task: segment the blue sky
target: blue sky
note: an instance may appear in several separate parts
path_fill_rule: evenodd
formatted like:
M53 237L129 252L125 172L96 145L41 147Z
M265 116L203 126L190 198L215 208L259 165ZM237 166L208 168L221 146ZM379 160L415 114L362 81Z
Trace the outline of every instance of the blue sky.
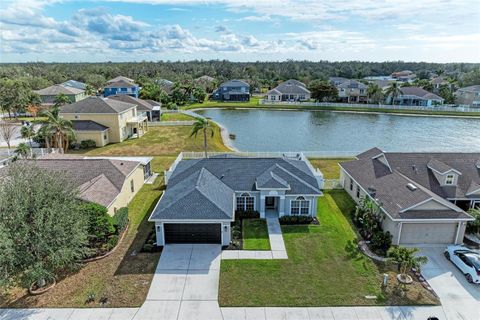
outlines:
M380 61L480 62L480 1L476 0L367 0L361 1L275 0L109 0L105 1L33 0L3 0L0 10L0 62L50 61L69 62L187 60L198 59L225 59L236 61L328 60L333 61L355 60Z

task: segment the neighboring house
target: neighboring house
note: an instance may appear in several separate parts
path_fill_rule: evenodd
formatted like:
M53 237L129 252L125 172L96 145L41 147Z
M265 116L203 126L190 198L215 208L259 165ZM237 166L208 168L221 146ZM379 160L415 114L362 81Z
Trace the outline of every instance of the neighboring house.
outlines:
M127 95L113 95L108 98L121 101L137 105L137 113L145 113L149 121L159 121L160 114L161 110L161 103L151 100L145 100Z
M222 101L241 102L250 101L250 85L244 81L240 80L231 80L221 84L212 94L212 99Z
M338 91L338 97L339 101L349 103L367 103L367 85L355 80L347 79L341 83L339 80L331 82L334 86L335 85ZM340 83L337 85L333 84L335 83Z
M329 83L336 87L342 83L343 83L350 80L349 79L342 77L329 77L329 80L327 81L331 82Z
M125 77L116 77L116 78L109 80L104 88L104 98L113 95L129 95L138 98L140 89L139 85L134 83L133 81L128 81L127 79L132 80Z
M394 104L396 105L419 106L429 106L440 105L444 103L444 99L443 98L420 87L400 87L401 94L395 97ZM387 103L391 103L391 97L387 97Z
M475 85L471 86L458 89L455 93L455 101L457 105L463 106L476 107L480 107L480 85Z
M273 89L267 92L267 101L305 101L310 99L311 95L310 91L307 89L305 84L297 80L291 79L280 84Z
M131 83L135 83L135 80L124 76L118 76L114 78L107 81L107 84L115 83L121 81L129 82Z
M430 81L433 86L433 91L434 93L438 93L441 87L444 86L448 86L452 91L453 87L453 84L441 76L439 76L430 80Z
M377 80L368 80L369 83L375 84L384 92L390 86L392 82L395 82L395 80L375 79ZM368 86L367 87L368 89Z
M308 160L301 155L297 158L252 158L225 155L208 158L183 160L175 163L165 176L167 187L148 220L155 223L158 246L170 243L186 243L199 242L220 243L225 246L229 244L231 239L230 223L235 220L235 211L259 211L261 219L267 216L303 215L315 217L317 210L317 198L321 196L322 178L320 173L314 171Z
M143 157L115 158L117 157L95 158L55 154L51 154L34 160L26 160L39 167L50 170L63 172L68 175L79 189L80 199L90 202L96 203L106 207L110 215L114 215L117 209L127 206L146 181L152 174L150 167L150 161L154 158Z
M379 205L383 216L382 225L383 231L389 231L392 236L393 244L462 244L467 222L474 219L464 211L474 207L480 207L480 153L387 153L377 148L373 148L357 156L356 160L340 163L341 172L340 179L343 186L356 203L360 203L361 199L367 197Z
M69 80L67 81L62 83L61 85L68 87L70 87L82 90L86 90L87 85L84 83L74 80Z
M55 99L58 95L63 94L69 98L71 102L77 102L82 100L87 97L85 90L79 89L72 87L67 86L63 85L54 85L38 90L33 91L41 97L42 105L47 106L53 106Z
M195 83L200 86L207 92L212 92L214 88L215 84L215 78L211 77L207 75L202 75L204 76L199 77L194 80Z
M168 95L172 94L174 85L174 82L171 81L166 79L159 79L154 81L159 85L161 89L167 93Z
M73 122L74 128L80 128L76 133L78 142L85 140L92 140L96 141L98 147L103 146L109 143L118 143L135 136L142 136L148 129L148 122L146 113L137 111L137 104L128 103L114 99L99 97L90 97L75 103L63 106L60 111L60 116ZM103 129L108 128L107 132Z
M413 82L416 78L416 74L409 70L402 70L404 71L395 72L391 74L391 78L401 82Z

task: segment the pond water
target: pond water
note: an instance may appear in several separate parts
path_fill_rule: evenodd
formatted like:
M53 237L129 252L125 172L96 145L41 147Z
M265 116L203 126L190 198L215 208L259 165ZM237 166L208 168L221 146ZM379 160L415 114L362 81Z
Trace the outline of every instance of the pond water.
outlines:
M387 151L432 151L455 152L480 152L480 119L475 119L439 117L399 116L401 115L353 113L325 111L285 111L263 110L235 110L207 109L196 112L212 119L227 128L230 134L236 134L236 139L230 142L234 147L242 151L290 151L355 152L362 151L375 146Z

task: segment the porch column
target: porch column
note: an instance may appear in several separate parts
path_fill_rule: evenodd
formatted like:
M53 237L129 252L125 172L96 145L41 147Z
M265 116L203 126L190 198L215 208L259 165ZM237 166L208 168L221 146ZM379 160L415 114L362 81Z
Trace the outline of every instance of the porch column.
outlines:
M260 218L265 218L265 196L262 196L261 194L260 199Z
M279 217L281 217L285 215L285 196L280 196L279 199Z

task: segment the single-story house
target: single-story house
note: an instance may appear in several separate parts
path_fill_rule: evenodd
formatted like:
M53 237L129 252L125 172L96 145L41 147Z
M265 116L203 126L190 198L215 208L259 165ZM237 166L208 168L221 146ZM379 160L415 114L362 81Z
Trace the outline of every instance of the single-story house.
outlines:
M57 84L38 90L33 91L38 94L42 102L42 105L46 106L50 106L54 105L56 97L61 94L67 96L71 103L81 101L87 97L85 90L72 87L61 84Z
M148 220L155 223L157 242L159 246L169 243L220 243L225 246L229 244L231 239L231 222L235 220L235 214L239 211L258 211L263 219L267 214L276 216L295 215L315 216L317 209L317 198L322 195L322 175L314 169L303 155L293 158L282 157L274 158L250 158L230 155L198 159L182 159L174 163L165 176L167 187Z
M458 89L455 93L455 103L461 106L476 107L480 107L480 85L472 85L474 86L465 87Z
M61 107L59 116L67 120L72 121L77 137L77 143L86 140L95 140L97 148L103 146L109 143L118 143L132 137L141 137L148 129L148 120L145 112L141 112L137 111L137 104L129 103L114 99L99 97L89 97L86 99Z
M305 84L299 81L294 79L290 79L280 84L276 87L268 91L266 95L268 101L304 101L309 100L311 96L311 92L307 89Z
M464 235L467 222L474 219L465 211L474 207L480 207L480 153L394 153L384 152L377 148L373 148L356 156L356 160L340 163L341 172L340 179L343 186L355 202L360 203L362 199L368 197L378 205L383 215L382 225L383 231L389 231L393 238L393 244L458 244L463 242Z
M250 101L250 86L247 82L240 80L231 80L221 84L212 94L212 99L222 101L241 102Z
M25 160L31 161L38 167L54 171L60 171L70 176L79 190L79 197L83 200L99 204L106 207L110 215L114 215L117 209L127 206L146 181L152 174L150 166L150 161L154 158L144 157L131 157L125 158L117 157L91 158L74 155L50 154L35 160Z
M430 106L439 105L443 104L444 100L443 98L420 87L400 87L401 94L395 97L394 104L397 105L420 106ZM391 97L387 97L387 103L391 103Z

